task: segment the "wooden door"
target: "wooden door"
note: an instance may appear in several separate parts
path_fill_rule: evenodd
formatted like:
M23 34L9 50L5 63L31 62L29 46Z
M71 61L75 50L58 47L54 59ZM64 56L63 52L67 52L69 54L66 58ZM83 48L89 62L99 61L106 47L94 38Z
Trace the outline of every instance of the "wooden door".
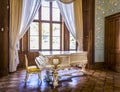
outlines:
M105 61L106 65L108 68L119 72L120 70L120 14L115 14L110 16L109 16L105 18Z

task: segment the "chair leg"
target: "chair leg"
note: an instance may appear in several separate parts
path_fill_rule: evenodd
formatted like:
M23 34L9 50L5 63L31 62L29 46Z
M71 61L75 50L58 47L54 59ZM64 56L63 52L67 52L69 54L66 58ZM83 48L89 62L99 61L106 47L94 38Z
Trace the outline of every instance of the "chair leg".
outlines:
M26 71L26 75L25 82L27 82L29 75Z

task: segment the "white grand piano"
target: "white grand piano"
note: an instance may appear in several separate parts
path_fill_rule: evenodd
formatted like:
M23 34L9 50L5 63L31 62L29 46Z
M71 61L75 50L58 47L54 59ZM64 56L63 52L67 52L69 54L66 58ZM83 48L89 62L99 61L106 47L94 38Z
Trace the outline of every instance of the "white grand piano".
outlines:
M87 56L87 52L83 51L41 51L40 50L39 55L40 56L36 57L35 61L37 65L41 70L42 68L45 69L45 68L49 70L53 69L53 85L55 88L58 84L58 80L59 72L60 69L64 70L62 69L68 68L70 69L72 67L79 67L81 68L77 68L84 73L86 73L85 67L86 67L88 61ZM49 59L54 56L55 56L60 57L61 63L58 64L56 68L55 66L54 68L55 64L48 62L50 61ZM53 60L58 62L56 59L56 58Z

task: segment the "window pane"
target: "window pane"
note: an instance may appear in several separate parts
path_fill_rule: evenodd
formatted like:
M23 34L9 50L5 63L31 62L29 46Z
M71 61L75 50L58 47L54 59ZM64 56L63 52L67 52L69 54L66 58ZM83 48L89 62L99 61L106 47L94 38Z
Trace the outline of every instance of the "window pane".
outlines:
M50 37L46 35L43 35L42 38L42 49L50 49Z
M41 20L50 20L50 8L46 6L42 6L44 7L41 7L41 12L42 16L41 14Z
M52 40L53 41L52 44L52 49L60 49L60 37L56 36L54 36Z
M72 35L70 33L70 49L76 49L76 41Z
M53 36L60 36L60 24L53 24L52 29L53 27Z
M57 2L55 1L52 2L52 7L57 8L58 8Z
M48 1L42 0L41 1L41 6L43 6L50 7L50 3Z
M50 35L50 23L42 23L42 35Z
M30 49L39 49L39 36L30 36Z
M50 49L50 24L48 23L42 23L42 49Z
M53 2L52 11L52 20L55 21L60 21L60 11L56 2L56 1Z
M35 22L32 22L30 25L30 35L39 35L39 23Z
M55 8L53 8L52 16L52 20L55 21L60 21L60 10Z

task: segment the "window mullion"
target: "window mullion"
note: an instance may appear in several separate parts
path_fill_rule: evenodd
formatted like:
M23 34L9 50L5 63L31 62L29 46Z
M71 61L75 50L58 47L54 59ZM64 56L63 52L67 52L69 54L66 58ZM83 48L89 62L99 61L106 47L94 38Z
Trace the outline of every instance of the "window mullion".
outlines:
M62 18L61 14L60 16L60 50L62 50L62 42L63 34L62 36L63 31L62 26L63 26L61 22Z
M42 34L41 29L42 31L41 24L41 8L40 6L39 13L39 50L41 50L42 43L41 38L42 36L41 32Z
M28 40L29 38L28 45L28 50L30 50L30 28L29 26L28 33ZM23 49L22 48L22 50L23 50Z
M52 45L52 2L50 2L50 50L53 50Z

